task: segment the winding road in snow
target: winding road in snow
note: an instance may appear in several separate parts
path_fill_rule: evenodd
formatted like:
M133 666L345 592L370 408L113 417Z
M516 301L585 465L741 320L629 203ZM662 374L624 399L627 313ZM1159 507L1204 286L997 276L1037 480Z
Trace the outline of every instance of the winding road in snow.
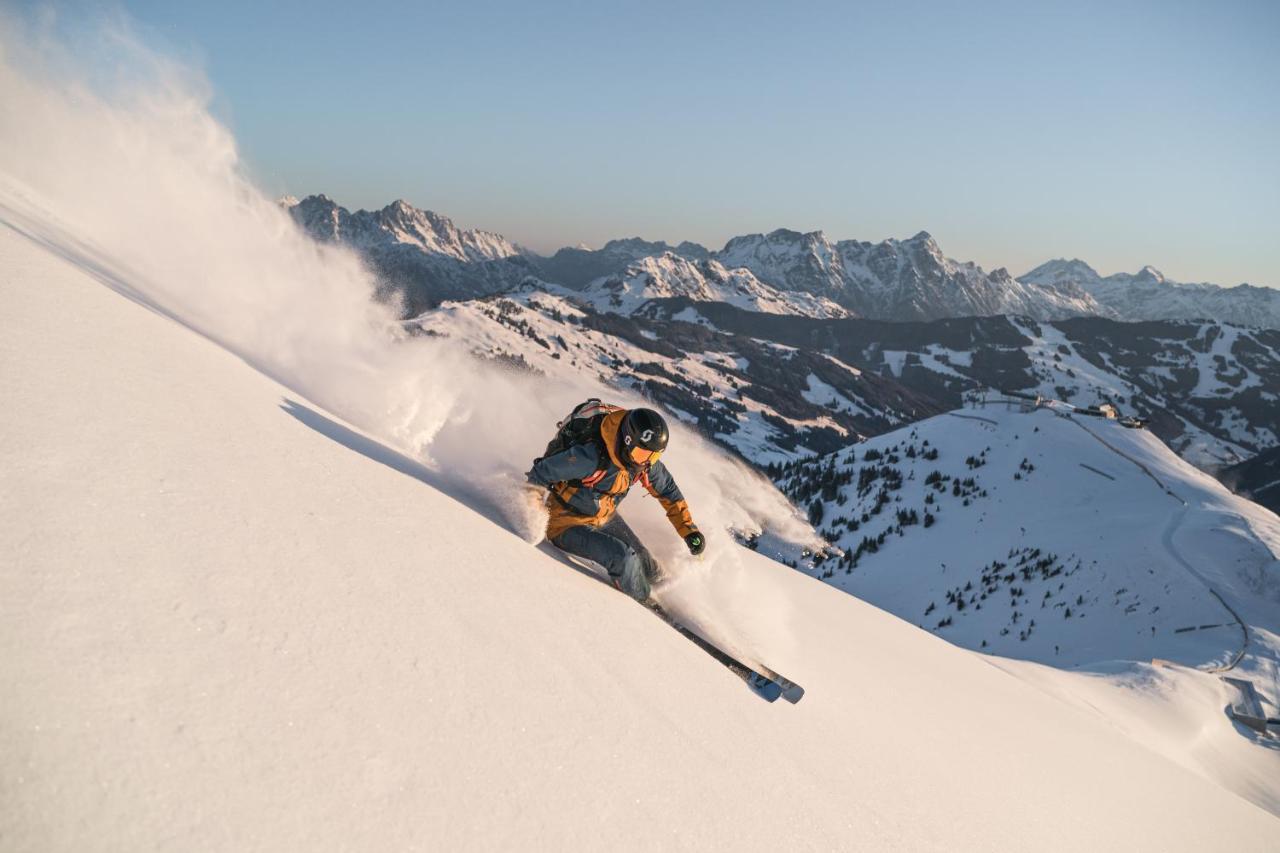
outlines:
M1213 673L1226 672L1235 668L1243 658L1247 648L1249 639L1247 626L1237 613L1213 587L1211 583L1184 557L1174 544L1173 537L1189 509L1184 506L1173 513L1162 535L1162 543L1168 554L1192 576L1205 586L1209 591L1227 611L1241 630L1242 638L1240 647L1225 666L1199 667L1203 671Z
M1204 672L1215 673L1226 672L1235 668L1243 658L1247 648L1249 639L1247 625L1206 578L1187 560L1174 544L1173 537L1184 519L1188 510L1187 502L1174 492L1145 465L1106 440L1074 418L1067 415L1067 419L1074 423L1111 451L1132 463L1157 484L1165 493L1179 502L1181 506L1172 513L1161 537L1162 545L1171 558L1207 589L1229 614L1242 631L1241 645L1225 665L1196 667Z

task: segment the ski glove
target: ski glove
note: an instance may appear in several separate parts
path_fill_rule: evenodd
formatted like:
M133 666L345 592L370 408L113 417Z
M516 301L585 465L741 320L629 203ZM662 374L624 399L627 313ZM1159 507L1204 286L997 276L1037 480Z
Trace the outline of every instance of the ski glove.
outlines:
M698 555L702 553L705 547L705 540L702 534L698 531L694 531L685 536L684 540L691 554Z

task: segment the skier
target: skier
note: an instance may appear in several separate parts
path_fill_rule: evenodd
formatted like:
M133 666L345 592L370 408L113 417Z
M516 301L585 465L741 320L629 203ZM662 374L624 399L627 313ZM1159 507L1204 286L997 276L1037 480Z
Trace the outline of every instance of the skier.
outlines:
M668 428L661 414L646 408L628 410L592 399L576 407L560 428L543 456L535 460L526 477L530 483L549 490L545 501L550 513L546 536L557 548L603 566L616 587L642 602L650 601L651 585L660 578L656 561L615 509L637 480L662 504L668 518L693 555L702 553L706 541L693 522L686 502L670 473L658 459L668 444Z

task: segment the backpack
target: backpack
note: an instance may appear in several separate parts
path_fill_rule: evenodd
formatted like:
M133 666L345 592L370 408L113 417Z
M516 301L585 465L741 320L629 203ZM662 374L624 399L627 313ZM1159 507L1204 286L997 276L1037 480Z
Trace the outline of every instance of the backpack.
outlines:
M599 398L591 398L575 407L565 418L557 423L557 432L548 444L543 456L545 458L575 445L594 443L600 452L601 460L607 459L607 450L604 446L600 431L600 425L606 415L621 410L622 407L602 403ZM595 474L586 479L598 479ZM595 473L602 474L603 469Z

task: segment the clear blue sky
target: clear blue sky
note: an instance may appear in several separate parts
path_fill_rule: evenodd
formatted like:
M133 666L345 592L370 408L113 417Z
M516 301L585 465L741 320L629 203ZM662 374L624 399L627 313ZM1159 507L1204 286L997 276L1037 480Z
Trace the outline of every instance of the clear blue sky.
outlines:
M1105 274L1151 263L1175 279L1280 285L1280 2L905 2L846 3L370 2L127 2L123 4L145 33L202 66L256 176L271 192L326 193L348 207L380 206L398 197L542 250L622 236L701 241L717 249L731 235L783 227L872 240L930 230L950 256L1021 273L1050 256L1082 257Z

